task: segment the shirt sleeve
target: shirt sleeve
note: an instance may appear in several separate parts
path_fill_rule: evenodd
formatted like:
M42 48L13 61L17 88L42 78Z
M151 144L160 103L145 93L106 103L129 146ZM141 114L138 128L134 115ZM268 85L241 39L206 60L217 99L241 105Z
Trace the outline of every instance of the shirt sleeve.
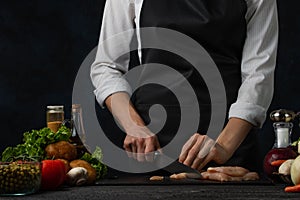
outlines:
M266 113L272 100L274 88L274 74L276 62L278 39L278 21L276 0L246 0L248 6L248 10L246 15L247 25L247 35L243 51L241 68L242 76L242 84L239 90L237 101L231 105L229 112L229 118L234 117L240 118L245 120L257 127L261 127L266 119Z
M126 92L131 96L131 89L128 83L122 76L128 71L128 67L130 58L129 51L130 53L130 42L133 36L134 20L135 16L134 9L134 0L107 0L105 5L102 22L98 47L96 57L91 67L91 80L95 88L94 93L99 104L103 107L105 99L110 95L117 92Z

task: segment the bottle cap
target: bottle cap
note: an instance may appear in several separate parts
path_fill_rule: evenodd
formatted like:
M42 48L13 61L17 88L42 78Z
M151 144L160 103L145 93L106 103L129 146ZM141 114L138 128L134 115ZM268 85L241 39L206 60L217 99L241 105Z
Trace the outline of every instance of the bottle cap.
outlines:
M48 107L47 105L47 110L51 112L51 111L55 112L60 111L60 112L64 110L64 106L62 105L49 105Z

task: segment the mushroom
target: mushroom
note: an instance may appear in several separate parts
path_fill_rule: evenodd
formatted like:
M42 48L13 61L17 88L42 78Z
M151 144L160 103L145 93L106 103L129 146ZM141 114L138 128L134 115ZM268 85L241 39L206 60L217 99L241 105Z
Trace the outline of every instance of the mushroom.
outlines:
M74 186L74 185L79 186L84 185L88 180L88 174L87 170L83 167L74 167L76 168L72 168L66 175L66 181L69 185Z
M83 160L77 159L78 160L74 160L70 162L70 167L73 168L78 167L82 167L86 169L87 170L88 178L87 184L93 184L96 180L96 176L97 176L95 168L92 167L88 162Z

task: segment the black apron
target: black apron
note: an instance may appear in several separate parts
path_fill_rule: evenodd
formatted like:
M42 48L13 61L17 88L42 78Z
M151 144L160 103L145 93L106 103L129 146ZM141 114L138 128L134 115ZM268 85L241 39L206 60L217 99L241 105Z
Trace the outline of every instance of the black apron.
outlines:
M236 101L238 90L241 84L241 60L244 42L246 35L246 26L245 15L247 10L247 6L245 0L144 0L142 7L140 22L140 27L158 27L170 29L180 32L190 37L199 43L209 54L217 66L223 79L226 91L227 105L227 111L232 103ZM171 67L182 74L189 82L195 91L199 105L200 115L200 119L197 133L206 134L210 119L211 113L210 96L205 82L201 76L188 61L179 56L167 51L156 49L143 49L143 41L145 36L141 33L142 57L142 64L153 63L159 63ZM163 105L167 113L167 119L165 124L161 130L157 135L162 147L168 144L177 132L180 121L180 110L179 103L174 94L165 87L158 84L147 84L135 91L132 98L133 104L146 123L150 123L149 109L152 105L157 104ZM250 133L231 159L225 165L237 165L246 167L252 170L257 170L257 165L254 156L257 149L256 145L256 134ZM146 71L140 77L141 81L148 76L155 75ZM114 138L120 141L120 137ZM122 146L122 141L118 144Z

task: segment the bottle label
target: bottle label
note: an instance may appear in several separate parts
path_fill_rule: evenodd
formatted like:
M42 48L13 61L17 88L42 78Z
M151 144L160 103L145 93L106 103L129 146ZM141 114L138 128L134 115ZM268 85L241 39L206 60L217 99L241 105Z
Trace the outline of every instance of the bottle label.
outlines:
M289 146L289 128L278 128L277 131L277 147L280 148Z

